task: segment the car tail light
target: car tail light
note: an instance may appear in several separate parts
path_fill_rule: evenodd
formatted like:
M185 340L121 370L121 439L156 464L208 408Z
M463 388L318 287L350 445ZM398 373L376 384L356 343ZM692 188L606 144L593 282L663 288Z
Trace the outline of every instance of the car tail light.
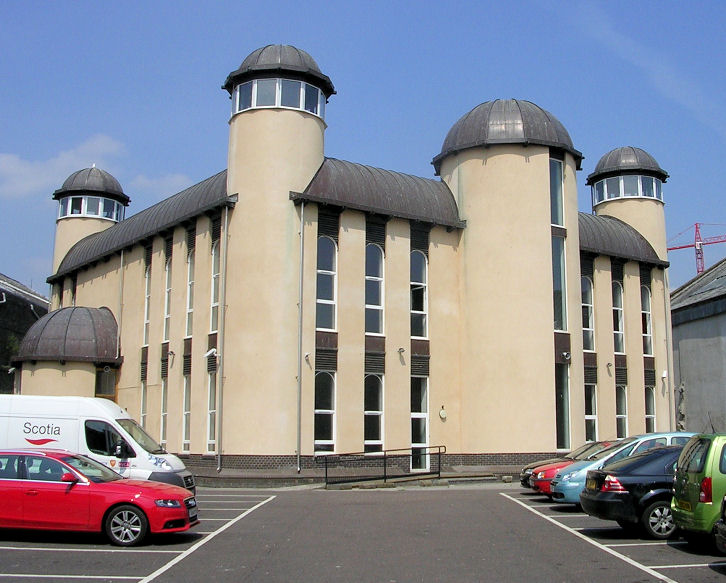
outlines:
M699 497L699 503L712 503L712 481L711 477L705 477L701 482Z
M627 492L627 489L623 487L617 478L611 475L606 475L605 480L601 489L602 492Z

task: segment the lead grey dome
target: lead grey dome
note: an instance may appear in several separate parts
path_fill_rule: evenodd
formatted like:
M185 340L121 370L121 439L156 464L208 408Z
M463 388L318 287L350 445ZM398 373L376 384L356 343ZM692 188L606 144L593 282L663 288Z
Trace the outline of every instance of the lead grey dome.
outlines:
M56 310L43 316L32 325L21 342L18 354L14 361L34 361L89 362L112 364L118 363L118 326L112 313L108 308L68 307Z
M131 199L124 193L120 184L110 173L94 166L92 167L79 170L71 174L64 182L61 188L56 190L53 195L53 199L57 200L64 197L76 194L98 194L115 200L127 206Z
M513 99L497 99L479 105L463 116L452 126L445 139L440 153L431 161L438 176L441 164L445 157L470 148L503 144L543 145L562 149L574 155L578 170L583 156L574 146L568 132L560 121L552 114L529 101Z
M254 51L245 58L237 70L229 74L222 88L226 90L231 94L235 86L251 79L282 77L304 81L321 89L327 98L336 92L329 77L323 74L315 61L307 52L290 45L278 45L266 45Z
M586 185L591 185L600 180L612 176L624 174L635 174L655 177L665 182L669 175L648 152L640 148L629 146L614 149L602 156L594 170L587 178Z

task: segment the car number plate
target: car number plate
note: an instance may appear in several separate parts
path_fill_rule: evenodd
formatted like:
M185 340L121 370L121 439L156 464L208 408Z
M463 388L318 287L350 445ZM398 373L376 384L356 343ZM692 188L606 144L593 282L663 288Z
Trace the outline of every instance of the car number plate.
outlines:
M596 480L591 478L586 480L586 488L590 490L595 490L597 489L596 484Z
M691 503L685 500L676 500L676 505L680 508L684 510L690 511L691 509Z
M189 510L189 518L190 522L192 522L196 520L198 515L198 512L196 508L194 508Z

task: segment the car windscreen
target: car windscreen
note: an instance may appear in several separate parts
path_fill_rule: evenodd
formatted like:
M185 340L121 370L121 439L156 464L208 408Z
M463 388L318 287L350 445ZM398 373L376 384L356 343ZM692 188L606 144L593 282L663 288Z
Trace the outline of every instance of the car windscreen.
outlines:
M122 428L146 451L153 454L163 454L167 452L150 436L145 431L134 419L117 419L117 421Z
M91 459L84 456L67 456L60 459L78 471L92 482L99 483L110 482L123 479L123 477L114 471L103 465Z
M597 446L599 442L587 442L578 448L572 451L563 457L570 459L582 459L581 455L586 457L589 451L591 453L595 451L595 446Z
M608 457L615 452L619 450L628 444L632 444L634 440L632 439L625 439L618 441L610 446L603 449L587 458L593 460L603 459Z

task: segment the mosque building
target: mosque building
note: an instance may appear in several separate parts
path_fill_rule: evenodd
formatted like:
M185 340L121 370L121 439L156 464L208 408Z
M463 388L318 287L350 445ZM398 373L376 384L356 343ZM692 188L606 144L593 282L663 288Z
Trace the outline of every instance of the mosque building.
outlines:
M289 45L270 45L254 51L223 82L232 102L227 169L125 219L130 200L116 179L95 166L74 172L52 196L58 201L50 312L30 328L17 354L15 390L24 394L67 394L110 397L121 405L169 450L191 462L213 459L221 466L244 469L314 467L316 454L411 449L411 471L428 469L430 447L446 446L446 464L517 463L535 453L569 450L585 441L671 429L673 416L663 184L669 176L645 150L627 146L606 153L586 180L592 191L592 213L577 212L577 175L583 156L558 118L528 100L498 99L479 104L453 124L432 162L436 178L424 178L328 157L324 149L325 114L335 87L309 54Z

